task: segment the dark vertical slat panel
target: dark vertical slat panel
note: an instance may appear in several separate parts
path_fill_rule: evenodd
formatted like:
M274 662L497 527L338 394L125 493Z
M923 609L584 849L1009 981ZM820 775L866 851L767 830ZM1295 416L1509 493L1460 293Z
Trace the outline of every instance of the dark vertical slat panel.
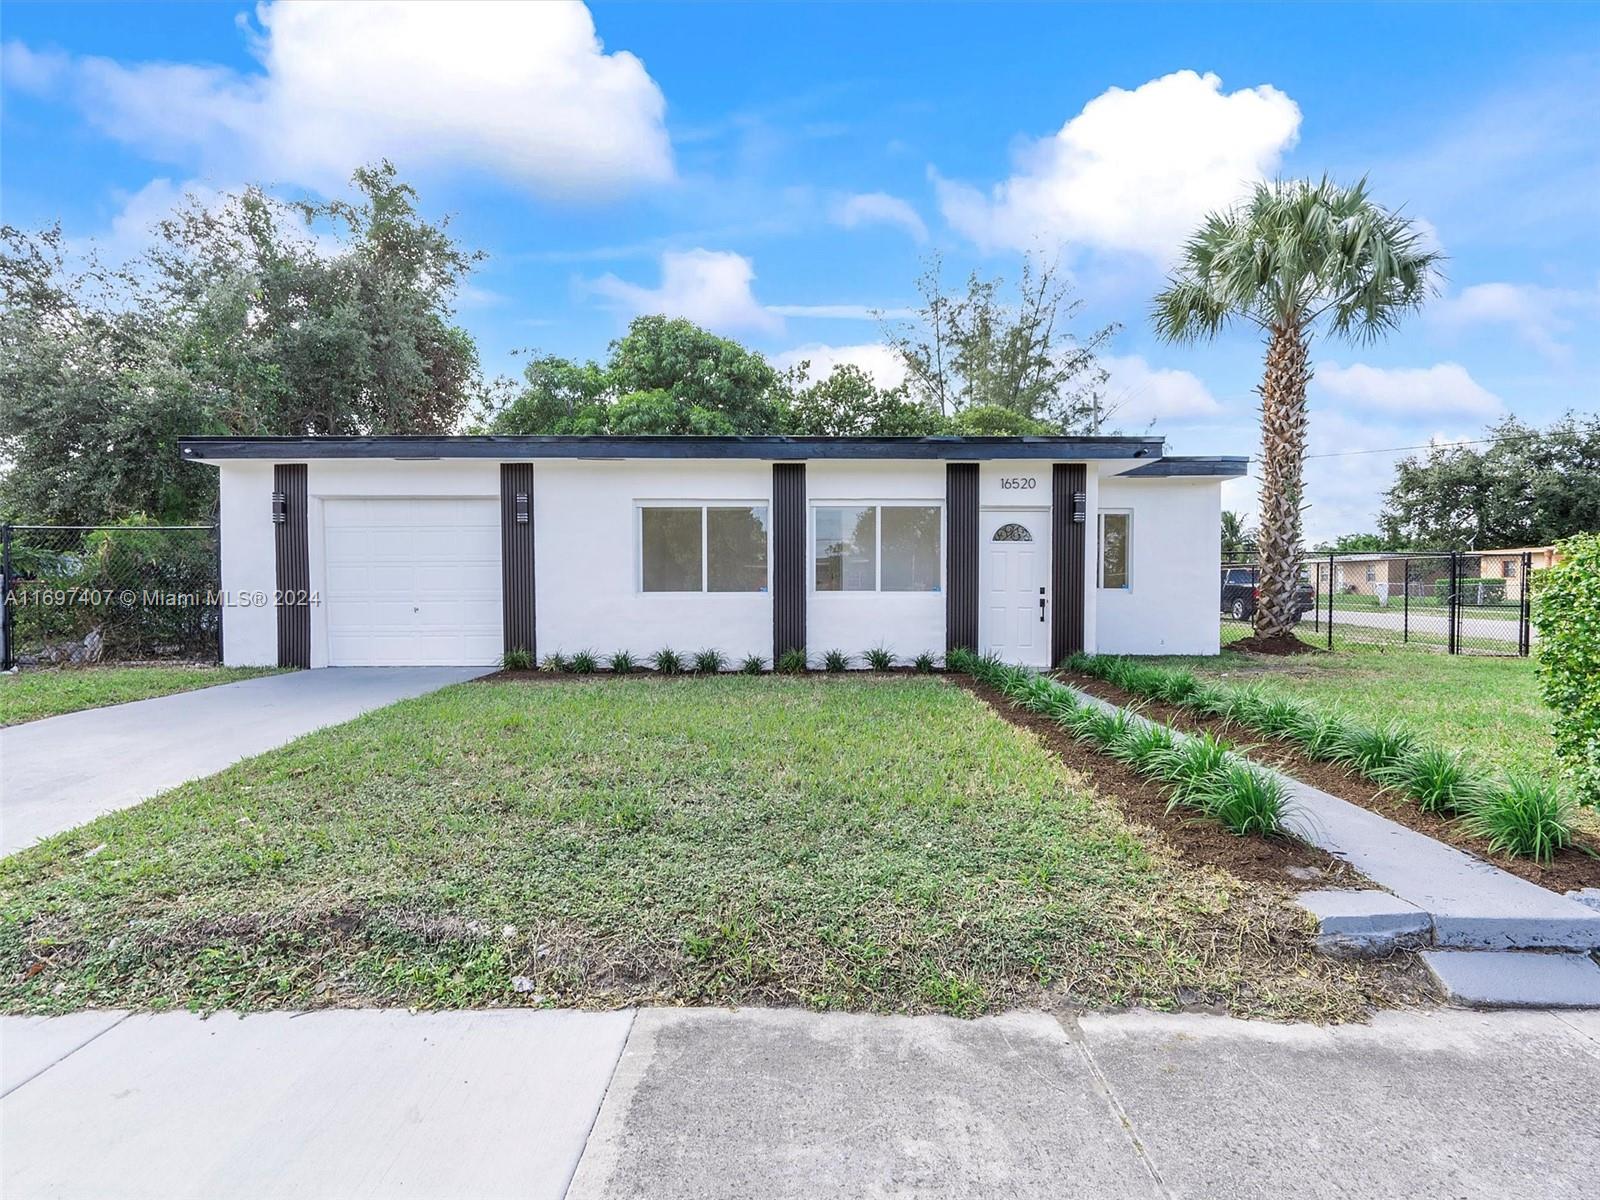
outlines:
M507 463L501 465L500 475L502 542L503 647L507 651L521 650L537 659L536 624L536 577L533 496L534 471L531 463ZM524 497L525 522L518 522L518 496Z
M1051 665L1059 664L1068 655L1082 651L1085 645L1086 570L1085 557L1087 515L1086 502L1086 467L1082 464L1058 464L1052 470L1052 604ZM1080 513L1084 519L1075 520Z
M773 467L772 524L773 535L772 590L773 620L773 665L786 651L806 648L807 550L806 469L804 463L776 463Z
M949 463L947 467L947 497L946 508L947 534L946 653L958 648L978 649L979 561L978 528L979 471L977 463Z
M303 464L274 464L274 491L284 496L284 520L274 525L276 567L278 666L310 668L310 650L309 559L307 466Z

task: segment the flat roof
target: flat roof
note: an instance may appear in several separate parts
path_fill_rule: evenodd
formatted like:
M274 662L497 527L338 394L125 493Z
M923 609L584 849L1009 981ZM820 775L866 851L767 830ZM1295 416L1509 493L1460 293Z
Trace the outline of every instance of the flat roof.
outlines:
M1165 456L1121 472L1113 478L1234 478L1246 475L1249 459L1245 456Z
M179 439L182 458L201 462L260 459L299 461L313 459L646 459L679 458L782 460L835 459L898 459L929 460L1048 459L1071 460L1161 458L1165 440L1159 437L1090 436L988 437L915 437L667 436L595 437L461 435L457 436L191 437Z

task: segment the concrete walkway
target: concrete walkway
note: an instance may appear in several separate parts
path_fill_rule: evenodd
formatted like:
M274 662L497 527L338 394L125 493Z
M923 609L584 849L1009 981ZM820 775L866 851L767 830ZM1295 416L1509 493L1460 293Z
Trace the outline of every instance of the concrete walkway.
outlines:
M786 1010L645 1010L636 1014L511 1011L415 1014L368 1010L247 1016L81 1014L57 1019L0 1018L6 1094L0 1101L0 1191L10 1200L40 1197L419 1197L680 1198L860 1196L977 1197L1503 1197L1592 1197L1600 1146L1600 1013L1384 1013L1366 1026L1318 1027L1138 1013L1062 1021L1038 1012L975 1021L815 1014Z
M347 721L365 712L483 674L487 668L334 668L275 675L60 716L0 729L0 855L8 854L109 811L127 807L186 781L210 775L246 757L267 751L318 728Z

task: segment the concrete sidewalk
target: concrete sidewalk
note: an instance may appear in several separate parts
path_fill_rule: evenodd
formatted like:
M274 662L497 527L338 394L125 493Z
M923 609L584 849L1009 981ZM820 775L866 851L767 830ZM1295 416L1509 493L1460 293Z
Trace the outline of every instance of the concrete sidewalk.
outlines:
M57 1019L0 1018L5 1084L0 1191L10 1200L37 1197L546 1197L601 1198L886 1196L953 1197L1503 1197L1593 1197L1600 1152L1600 1013L1389 1012L1365 1026L1315 1027L1138 1013L1063 1021L1038 1012L975 1020L813 1014L790 1010L645 1010L637 1014L506 1011L420 1014L369 1010L233 1016L83 1014Z
M267 751L317 729L349 720L371 710L483 674L491 668L422 667L414 668L332 668L275 675L59 716L0 729L0 856L109 812L130 806L181 783L215 773L244 758Z

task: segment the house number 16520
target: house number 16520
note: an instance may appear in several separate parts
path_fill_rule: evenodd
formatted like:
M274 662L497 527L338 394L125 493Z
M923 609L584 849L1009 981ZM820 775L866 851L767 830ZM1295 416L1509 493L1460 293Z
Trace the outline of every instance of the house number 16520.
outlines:
M1033 477L1001 477L1000 484L1002 490L1031 490L1037 487L1037 479Z

